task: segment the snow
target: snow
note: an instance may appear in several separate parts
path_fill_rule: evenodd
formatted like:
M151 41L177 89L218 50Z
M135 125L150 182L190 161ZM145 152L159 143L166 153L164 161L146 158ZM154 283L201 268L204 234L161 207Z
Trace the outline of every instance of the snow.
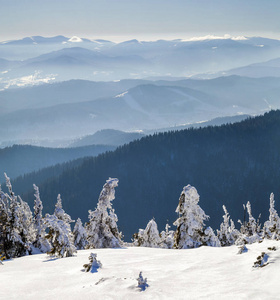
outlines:
M204 246L199 248L182 250L134 247L121 249L93 249L102 264L102 268L98 269L96 273L90 273L84 272L83 264L88 263L88 258L92 250L79 250L76 256L62 259L52 258L44 254L22 257L7 261L0 265L0 299L127 299L262 299L271 300L279 299L280 241L266 240L264 242L247 245L248 253L238 254L238 246L222 247L208 247ZM255 268L253 266L263 251L268 255L267 266ZM137 279L141 270L149 285L144 292L139 289ZM276 246L276 251L267 249Z
M71 37L68 41L69 42L82 42L84 41L80 38L76 36Z
M115 96L115 98L120 98L125 96L123 95L125 95L129 92L127 91L124 92Z
M187 39L182 39L180 40L184 42L195 41L214 40L227 40L229 39L237 41L247 40L248 38L244 36L232 36L228 34L226 34L222 36L210 35L209 35L198 37L194 37Z
M14 86L21 87L39 85L37 84L49 83L55 80L57 75L53 74L44 75L39 71L35 71L34 74L24 76L11 79L3 80L0 79L0 83L6 84L4 88L7 89Z

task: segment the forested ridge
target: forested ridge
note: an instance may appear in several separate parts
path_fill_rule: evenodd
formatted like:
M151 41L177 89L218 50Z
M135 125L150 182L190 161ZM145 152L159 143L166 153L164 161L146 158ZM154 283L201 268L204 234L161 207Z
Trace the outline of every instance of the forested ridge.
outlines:
M210 217L208 224L214 228L218 227L222 220L222 205L225 204L233 220L243 219L243 204L251 201L253 215L264 214L262 221L267 219L270 192L275 192L275 209L280 208L279 202L280 154L280 111L271 111L263 116L253 117L239 123L220 126L186 130L156 134L120 147L115 151L102 154L97 157L87 159L79 166L65 171L58 177L43 184L39 184L42 199L46 213L52 211L58 192L63 196L65 209L69 212L73 219L80 217L85 222L88 217L88 210L96 207L98 196L104 181L109 177L115 177L119 179L119 186L116 190L116 198L114 202L114 206L118 215L120 229L124 234L127 241L139 227L144 227L153 216L162 230L168 218L171 225L176 219L175 209L181 187L190 184L199 189L201 206ZM23 199L32 205L34 198L31 185L30 192L23 195ZM13 180L13 186L16 191L17 184L22 185L21 179ZM32 178L36 184L36 172Z

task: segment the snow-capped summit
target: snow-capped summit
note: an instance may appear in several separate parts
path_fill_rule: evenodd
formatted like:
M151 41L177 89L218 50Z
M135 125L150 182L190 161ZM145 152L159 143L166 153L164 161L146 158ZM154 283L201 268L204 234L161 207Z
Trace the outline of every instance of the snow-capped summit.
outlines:
M80 37L74 36L72 37L68 40L68 42L72 42L76 43L79 42L83 42L83 41Z

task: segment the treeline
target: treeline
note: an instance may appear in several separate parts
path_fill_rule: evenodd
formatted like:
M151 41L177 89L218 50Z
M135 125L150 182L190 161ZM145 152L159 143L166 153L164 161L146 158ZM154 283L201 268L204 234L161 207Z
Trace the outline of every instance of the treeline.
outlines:
M40 198L39 188L34 184L35 196L33 214L27 203L14 194L9 177L5 174L8 193L4 193L0 188L0 260L13 258L40 252L59 257L73 256L77 249L106 248L117 248L129 245L123 241L123 236L117 226L118 218L112 206L112 202L115 198L115 189L118 185L118 178L109 178L104 185L99 197L96 209L93 211L89 210L89 219L84 227L79 217L72 232L70 223L75 221L63 210L61 197L59 193L53 214L42 215L43 204ZM206 227L205 222L209 217L199 205L199 195L196 189L190 185L184 187L179 199L179 203L176 209L178 216L173 225L177 227L176 231L169 230L170 226L166 223L165 230L159 233L157 225L154 219L149 221L145 229L140 229L133 237L133 243L129 246L158 247L169 249L173 248L180 249L196 248L203 245L216 247L234 245L241 245L241 252L247 243L261 242L264 238L280 240L280 219L274 206L274 194L270 196L269 218L262 227L252 214L250 201L246 205L248 216L248 221L239 221L241 225L240 231L236 229L234 223L230 218L225 206L223 206L224 214L220 229L215 232L210 226Z
M272 111L262 116L248 119L239 123L215 127L211 127L156 134L120 147L116 151L102 154L95 158L88 159L74 169L67 170L57 177L39 185L44 202L45 212L51 212L54 205L57 193L61 193L66 209L75 220L79 217L85 222L87 218L87 210L92 208L92 204L98 197L100 187L109 176L117 177L120 181L118 192L119 201L115 204L120 219L119 225L127 241L141 227L154 217L162 229L168 220L173 220L177 217L174 211L178 197L178 192L187 182L196 187L200 192L202 205L211 217L209 223L213 228L217 228L221 222L222 204L226 205L234 221L242 217L243 211L242 205L248 201L252 204L254 214L261 214L262 224L268 217L268 206L266 200L272 192L279 193L280 163L280 111ZM27 191L33 182L37 182L36 173L32 176L27 176L29 182L20 179L13 181L13 186L21 185ZM25 201L32 205L33 190L25 193L21 192Z

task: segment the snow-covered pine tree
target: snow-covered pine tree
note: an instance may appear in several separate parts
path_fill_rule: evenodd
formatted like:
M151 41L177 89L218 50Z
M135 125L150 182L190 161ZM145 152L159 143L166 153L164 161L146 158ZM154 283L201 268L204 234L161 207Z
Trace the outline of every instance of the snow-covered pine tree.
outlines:
M241 223L240 234L235 243L236 245L251 244L255 242L257 242L261 240L261 227L258 220L257 220L252 216L251 205L249 201L248 201L246 205L246 209L248 214L248 222L244 221L243 223L239 220L240 225ZM245 211L245 207L244 205L244 209Z
M9 221L9 216L10 214L9 210L9 206L7 194L5 194L2 190L0 184L0 257L7 257L7 251L9 247L8 244Z
M12 189L10 178L4 173L6 180L6 185L8 189L8 194L1 195L4 201L1 203L5 203L6 209L7 218L6 222L5 229L4 250L6 258L18 257L26 254L30 250L30 241L31 237L29 234L29 230L25 230L25 225L22 223L25 219L25 215L28 215L30 211L26 211L27 204L25 205L24 201L19 202Z
M161 240L158 229L157 225L154 219L153 219L149 221L145 229L146 230L140 229L139 230L138 234L135 234L134 237L134 245L137 246L147 247L158 248L160 247Z
M114 178L109 178L104 185L99 197L97 207L94 211L89 210L89 222L86 227L88 238L88 244L87 248L115 248L123 246L122 238L122 234L118 230L117 223L118 219L115 213L111 203L115 198L115 189L118 185L118 179Z
M238 237L240 233L239 232L235 227L234 223L232 219L230 219L230 216L225 206L226 205L223 205L223 209L225 214L223 216L223 221L220 226L220 230L217 230L217 234L219 241L220 239L221 246L229 246L234 244Z
M161 241L160 247L162 248L171 249L173 247L174 243L174 231L169 229L171 226L168 224L166 224L165 229L165 231L163 231L160 233Z
M69 223L74 222L68 214L63 210L62 205L61 195L59 193L57 197L57 202L55 206L55 208L54 215L60 220L64 221L66 223L71 224Z
M42 202L40 198L39 188L34 184L33 185L35 192L34 197L35 195L34 206L34 222L35 236L35 240L33 244L35 248L39 249L41 252L45 253L50 251L51 250L51 246L49 242L46 238L45 226L44 221L42 215L43 206Z
M65 257L73 256L76 251L76 248L74 244L74 237L72 233L70 223L72 220L70 216L63 211L60 193L57 198L57 203L55 207L55 211L53 215L46 214L45 221L46 226L48 227L49 231L46 237L51 244L52 249L47 254L54 255L61 257L67 256Z
M25 251L27 251L29 255L30 254L32 253L32 243L34 242L35 238L35 232L32 213L29 206L26 202L22 200L20 196L18 196L19 202L19 224L20 226L18 230L19 230L19 234L23 243Z
M178 219L173 223L177 228L174 237L175 242L174 247L178 249L194 248L202 245L215 246L220 246L219 240L215 235L211 227L204 228L204 221L209 218L201 208L198 204L199 200L199 196L196 189L190 185L184 187L179 199L179 203L176 211L179 215Z
M264 223L263 232L263 237L269 239L271 239L280 240L280 219L278 214L275 208L275 204L274 195L275 194L271 193L270 198L269 220Z
M78 250L85 249L87 244L87 233L84 227L83 226L80 218L78 218L76 222L73 230L74 240L74 244L77 249Z

